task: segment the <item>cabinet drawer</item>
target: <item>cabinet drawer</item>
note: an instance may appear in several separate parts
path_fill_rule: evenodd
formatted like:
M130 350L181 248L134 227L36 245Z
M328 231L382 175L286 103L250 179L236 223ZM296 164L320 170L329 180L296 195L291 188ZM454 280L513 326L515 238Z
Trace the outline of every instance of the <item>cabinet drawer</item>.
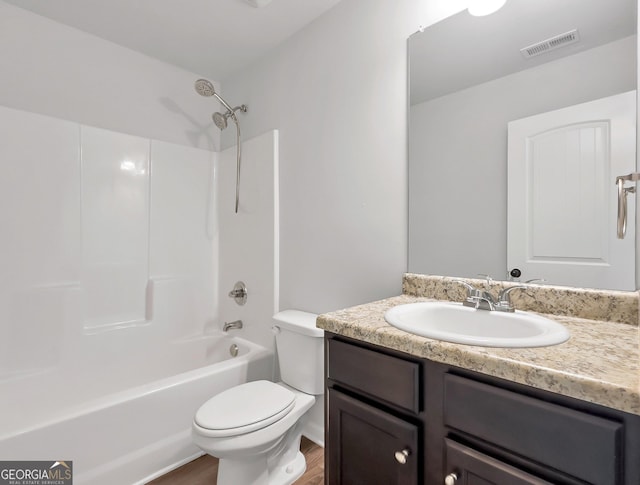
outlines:
M596 485L613 485L621 483L622 451L622 424L617 422L560 406L447 373L444 378L444 413L446 425L544 465Z
M445 439L445 449L446 459L445 474L454 474L457 478L456 483L467 485L478 483L489 485L552 485L551 482L545 481L500 461L448 439Z
M420 364L332 339L327 339L328 363L327 377L332 380L345 385L369 395L379 401L383 401L418 414L420 410Z

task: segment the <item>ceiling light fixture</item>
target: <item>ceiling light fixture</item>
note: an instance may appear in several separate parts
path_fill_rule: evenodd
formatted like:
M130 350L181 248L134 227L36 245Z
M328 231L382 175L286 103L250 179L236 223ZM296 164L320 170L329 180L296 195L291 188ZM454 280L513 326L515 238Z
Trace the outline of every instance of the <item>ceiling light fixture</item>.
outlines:
M499 10L506 2L506 0L470 0L470 4L468 8L468 12L474 16L485 16L493 13Z

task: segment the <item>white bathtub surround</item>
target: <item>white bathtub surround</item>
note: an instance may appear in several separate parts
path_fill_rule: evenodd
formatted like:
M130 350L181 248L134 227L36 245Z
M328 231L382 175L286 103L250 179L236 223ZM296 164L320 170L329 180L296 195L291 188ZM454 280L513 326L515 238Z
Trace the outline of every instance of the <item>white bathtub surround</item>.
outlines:
M145 294L150 275L149 262L150 166L150 140L143 138L85 126L80 127L81 175L80 183L81 195L81 244L82 250L80 287L82 292L83 326L88 329L114 325L125 325L145 321L147 312Z
M218 288L219 254L219 237L215 230L217 211L215 200L216 187L215 166L218 154L164 142L153 141L151 151L153 163L152 177L149 256L152 285L146 296L152 299L152 318L174 338L181 338L183 334L197 335L208 325L219 318L219 293ZM181 322L178 328L174 327L173 321Z
M224 182L234 188L234 182L216 180L218 153L101 129L0 106L0 158L3 162L0 183L0 219L4 223L0 254L0 395L9 396L0 403L0 457L24 460L64 456L73 461L77 484L131 483L188 458L196 452L188 434L194 410L215 393L248 380L273 378L273 344L264 339L269 349L238 339L241 355L251 348L251 357L213 365L228 355L232 339L245 333L221 334L222 323L239 317L220 312L220 297L226 301L226 290L219 290L220 260L237 258L243 247L232 242L239 235L219 212L216 197ZM273 278L277 251L274 240L275 133L265 135L267 144L248 140L243 169L248 223L262 229L260 217L269 219L270 232L249 234L250 245L244 247L257 257L270 254L266 268L258 261L239 277L251 282L246 335L268 334L275 303ZM195 378L216 373L193 391ZM220 252L219 239L224 233L226 255ZM262 170L272 171L270 180Z
M278 289L279 285L279 201L278 178L279 154L279 134L276 129L243 142L242 155L239 207L238 213L234 213L236 174L236 147L230 147L222 152L216 165L217 189L216 203L219 216L219 243L221 257L219 261L220 315L227 321L243 320L243 329L235 332L261 345L274 348L274 337L267 319L279 311ZM246 284L248 291L247 302L241 306L227 296L239 279ZM248 114L240 119L241 123Z
M2 175L0 179L0 218L2 225L0 264L0 379L7 379L19 374L37 372L60 363L65 349L59 337L67 332L67 322L77 311L73 304L77 295L80 272L80 201L79 127L75 124L13 110L1 109L0 116ZM22 395L1 394L6 396L13 395L13 402ZM2 412L0 420L11 420ZM38 137L38 143L34 143L34 132Z
M163 414L189 400L189 426L194 410L218 388L205 383L206 395L188 392L192 377L182 374L211 361L188 362L197 350L185 341L207 334L211 342L217 340L222 323L236 318L220 313L220 302L230 289L219 285L220 261L235 256L220 254L220 234L232 235L218 218L215 181L220 135L209 117L220 106L202 99L193 89L193 82L200 76L0 1L0 55L8 75L0 77L0 106L0 128L0 222L0 395L7 398L0 401L0 457L42 460L63 454L74 462L76 484L133 483L162 468L178 463L195 450L173 444L179 429L172 424L147 436L159 446L153 449L143 442L148 424L140 424L141 434L135 436L139 417L155 407ZM262 281L250 275L250 305L263 293L272 292L263 323L246 315L247 331L224 337L268 335L274 307L272 287L261 289ZM255 371L236 370L230 386L248 379L273 378L272 360L260 359ZM249 187L252 176L252 140L246 139L243 174ZM263 242L272 254L277 254L273 241L253 234L251 252L261 252ZM235 160L228 167L235 180ZM264 172L257 177L264 192ZM231 240L225 247L238 248ZM204 354L215 352L207 345Z

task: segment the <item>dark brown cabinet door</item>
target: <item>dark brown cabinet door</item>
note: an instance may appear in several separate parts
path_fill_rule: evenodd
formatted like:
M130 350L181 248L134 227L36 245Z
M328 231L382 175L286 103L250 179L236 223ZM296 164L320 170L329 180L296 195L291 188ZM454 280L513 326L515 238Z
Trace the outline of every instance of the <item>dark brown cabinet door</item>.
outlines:
M421 455L418 449L418 427L401 419L346 395L334 389L328 389L328 447L326 451L329 455L328 485L370 485L374 484L397 485L417 485Z
M504 463L451 440L445 438L446 467L443 482L449 485L552 485L552 484Z

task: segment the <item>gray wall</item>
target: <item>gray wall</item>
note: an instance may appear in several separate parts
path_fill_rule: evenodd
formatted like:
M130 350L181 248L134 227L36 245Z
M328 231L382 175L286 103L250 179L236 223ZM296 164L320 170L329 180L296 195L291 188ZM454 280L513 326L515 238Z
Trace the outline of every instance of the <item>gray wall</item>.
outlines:
M242 118L243 131L249 137L275 127L280 130L280 254L281 267L280 308L292 307L313 312L324 312L401 293L401 275L406 270L407 224L407 150L406 145L407 117L406 38L419 27L417 13L425 9L419 0L343 0L340 4L255 64L221 83L226 98L248 104L250 112ZM234 143L232 139L225 133L222 144Z
M475 277L480 273L489 274L498 279L506 279L507 141L507 125L509 121L631 90L636 88L636 66L629 59L636 59L636 37L633 36L584 52L445 96L411 107L410 117L409 216L409 268L411 272L445 275Z

